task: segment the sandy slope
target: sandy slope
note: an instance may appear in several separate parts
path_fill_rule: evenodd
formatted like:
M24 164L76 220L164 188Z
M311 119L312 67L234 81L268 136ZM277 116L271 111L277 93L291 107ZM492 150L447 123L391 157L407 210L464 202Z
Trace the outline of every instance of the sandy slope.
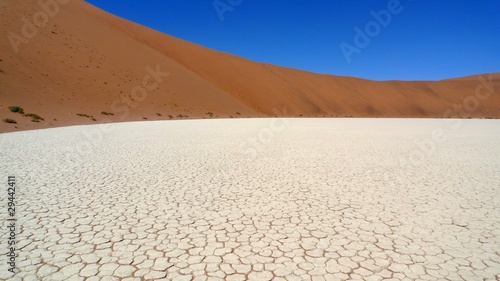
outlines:
M73 0L59 7L60 11L48 20L45 26L36 28L37 34L18 46L16 54L9 40L9 34L22 35L23 17L31 18L42 9L35 1L1 1L0 42L0 118L15 118L17 125L0 122L0 132L86 123L151 119L166 119L168 115L175 117L180 114L192 118L208 117L207 112L212 112L214 116L237 117L285 115L296 116L362 116L385 117L440 117L455 104L463 104L469 96L474 96L476 88L483 84L476 77L435 82L378 82L354 78L323 75L254 62L228 54L214 51L146 28L111 15L79 0ZM494 75L488 92L483 88L483 94L490 93L488 97L480 100L479 108L465 111L464 116L483 117L500 117L500 96L498 92L498 75ZM146 97L134 96L133 89L142 83L149 66L171 74L161 80L157 89L147 90ZM27 111L44 117L44 122L34 123L28 118L8 112L7 106L20 105ZM75 115L81 113L94 116L96 121ZM101 114L102 111L115 113L109 118Z
M101 133L98 125L69 127L1 134L2 160L0 164L0 177L17 176L17 217L23 231L17 237L19 244L18 256L19 280L78 280L84 277L101 281L107 276L140 278L144 280L206 280L207 275L223 280L318 280L380 280L384 278L420 280L494 280L500 278L500 185L500 120L388 119L325 119L292 119L186 120L112 124L108 133ZM437 142L432 139L434 130L443 130ZM6 269L5 254L0 259L2 269ZM0 239L0 247L5 250L7 239ZM0 196L0 203L6 207L5 196ZM5 221L6 212L0 213L0 221Z

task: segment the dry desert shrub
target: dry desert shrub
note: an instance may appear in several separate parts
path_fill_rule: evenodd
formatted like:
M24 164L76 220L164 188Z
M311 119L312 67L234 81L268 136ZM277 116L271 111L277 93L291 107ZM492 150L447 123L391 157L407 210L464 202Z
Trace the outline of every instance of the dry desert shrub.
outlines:
M2 120L6 123L17 124L17 121L13 119L9 118L6 118Z
M18 106L10 106L9 109L12 112L17 113L24 114L24 111L22 107Z

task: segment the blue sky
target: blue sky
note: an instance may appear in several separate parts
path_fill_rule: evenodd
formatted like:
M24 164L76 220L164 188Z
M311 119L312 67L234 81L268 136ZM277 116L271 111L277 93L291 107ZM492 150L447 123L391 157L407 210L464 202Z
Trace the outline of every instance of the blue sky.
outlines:
M296 68L318 73L360 77L375 80L435 80L491 72L500 72L500 0L375 0L371 1L331 0L306 1L225 0L188 1L182 0L86 0L92 4L119 16L160 31L207 47L241 56L255 61ZM381 15L378 21L374 13ZM361 33L355 31L356 26Z

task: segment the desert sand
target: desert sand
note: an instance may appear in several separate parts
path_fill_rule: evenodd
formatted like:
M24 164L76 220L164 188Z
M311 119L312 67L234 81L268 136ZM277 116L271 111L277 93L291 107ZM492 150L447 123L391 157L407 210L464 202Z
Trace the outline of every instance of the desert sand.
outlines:
M14 276L26 280L380 280L493 280L500 278L500 170L500 124L497 120L389 119L258 119L188 120L118 123L103 128L97 125L47 129L1 134L2 160L0 164L0 179L14 174L18 180L18 223L23 226L19 237L18 265L22 272ZM0 239L0 248L5 249L6 239ZM6 213L0 211L0 220L4 221Z
M66 4L59 4L53 15L47 15L47 21L38 18L39 26L33 25L33 16L45 12L37 1L0 1L1 14L0 30L5 36L0 36L0 119L11 118L18 124L0 123L0 132L5 132L83 124L147 120L235 117L293 116L316 117L419 117L500 118L499 73L439 81L373 81L351 77L318 74L251 61L233 55L212 50L147 28L109 14L80 0L73 0ZM30 118L9 111L8 106L20 106L27 112L42 116L41 122L32 122ZM152 68L159 78L150 80ZM114 114L104 116L102 112Z

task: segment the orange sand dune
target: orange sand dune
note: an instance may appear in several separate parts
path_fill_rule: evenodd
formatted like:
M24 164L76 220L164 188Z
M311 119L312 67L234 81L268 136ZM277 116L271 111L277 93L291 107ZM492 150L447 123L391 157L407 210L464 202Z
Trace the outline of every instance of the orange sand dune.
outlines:
M4 132L80 124L142 120L224 117L253 117L283 115L290 116L345 117L500 117L500 74L488 74L433 82L373 81L358 78L323 75L251 61L232 55L216 51L163 34L112 15L79 0L58 0L57 6L51 6L53 14L38 19L40 27L27 28L23 16L30 21L44 9L35 1L1 1L0 42L0 119L11 118L18 124L0 122L0 132ZM8 106L20 105L26 113L34 113L45 119L33 122L31 117L11 112Z

